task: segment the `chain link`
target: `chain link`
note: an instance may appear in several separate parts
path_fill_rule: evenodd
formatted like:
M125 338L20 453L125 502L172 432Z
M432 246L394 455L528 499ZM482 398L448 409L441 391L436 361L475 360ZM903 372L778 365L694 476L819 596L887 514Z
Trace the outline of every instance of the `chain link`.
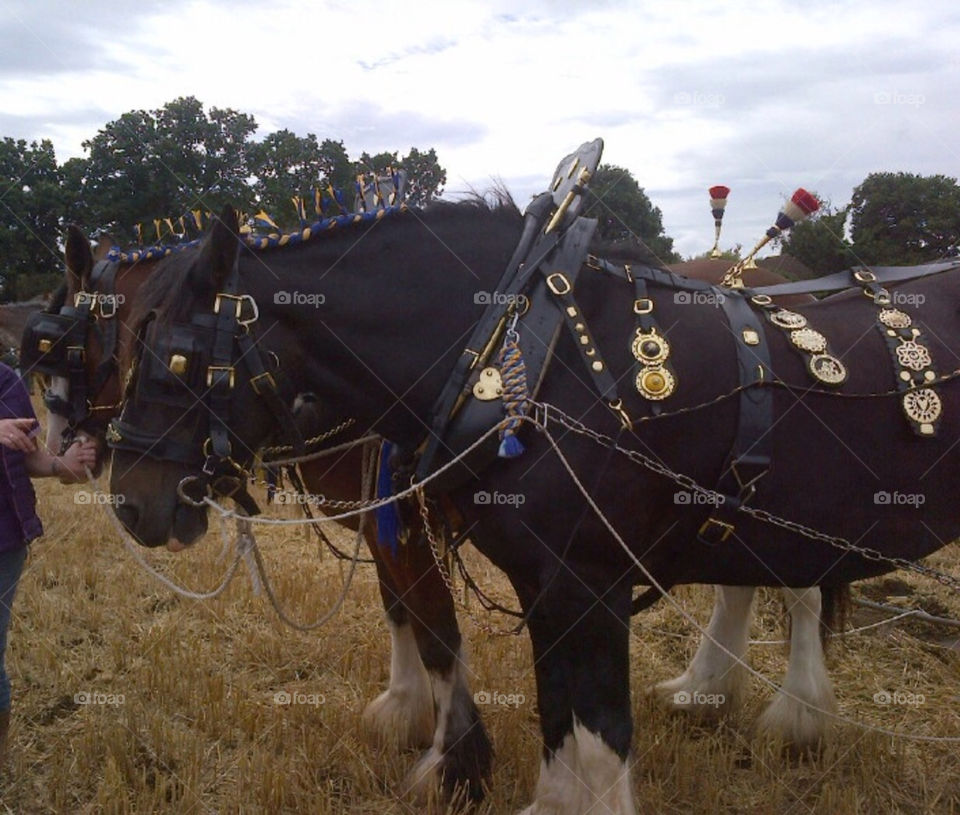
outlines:
M888 565L930 578L960 594L960 579L927 566L903 558L887 556L875 549L858 545L844 538L831 535L808 527L798 522L785 519L764 510L741 505L738 510L759 520L810 539L826 543L845 552L851 552L871 561ZM668 478L692 493L700 493L709 502L719 502L724 498L720 493L703 487L691 477L675 472L659 462L635 450L629 450L618 445L614 439L590 428L562 412L556 407L533 403L536 408L542 412L545 422L548 415L572 432L586 436L602 446L611 448L659 475ZM537 420L527 419L538 424Z

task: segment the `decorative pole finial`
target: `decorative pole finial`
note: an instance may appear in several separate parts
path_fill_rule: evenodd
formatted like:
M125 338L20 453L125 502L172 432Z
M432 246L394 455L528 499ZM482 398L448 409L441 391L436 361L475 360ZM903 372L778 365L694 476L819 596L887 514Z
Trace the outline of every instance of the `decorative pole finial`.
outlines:
M711 209L715 222L715 241L709 256L712 259L721 258L721 253L718 247L721 230L723 216L730 190L727 186L717 185L709 188L710 203Z
M755 254L770 241L808 217L819 208L820 204L814 195L802 188L798 188L786 203L778 214L775 223L768 229L763 237L746 256L730 268L726 273L720 285L730 287L743 287L741 276L744 269L757 268L754 260Z

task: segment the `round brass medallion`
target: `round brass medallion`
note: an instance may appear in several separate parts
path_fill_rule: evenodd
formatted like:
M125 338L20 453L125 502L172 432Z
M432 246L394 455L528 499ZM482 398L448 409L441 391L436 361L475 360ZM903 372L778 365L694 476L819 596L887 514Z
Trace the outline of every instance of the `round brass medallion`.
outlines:
M902 367L917 371L922 370L931 366L932 360L928 349L912 340L902 342L900 346L896 348L897 360Z
M807 324L807 319L802 315L785 309L781 309L770 314L770 319L774 324L786 329L799 329L804 328Z
M818 380L828 385L839 385L847 379L847 370L841 361L829 354L815 354L809 358L808 367L811 374Z
M912 323L912 319L908 314L898 309L892 308L884 308L879 312L878 319L882 324L894 329L908 328Z
M676 386L676 381L671 372L661 366L654 365L646 368L638 373L636 380L636 389L646 398L652 400L662 400L672 394Z
M909 419L920 424L929 424L935 422L942 413L942 403L938 394L930 388L921 388L914 390L910 390L904 394L902 402L904 411Z
M801 350L815 354L819 354L825 351L827 346L826 338L819 332L810 328L804 328L791 331L789 337L792 343Z
M637 333L631 345L631 349L636 359L645 364L653 364L661 362L666 359L670 352L670 346L666 339L653 330L647 334L638 329Z

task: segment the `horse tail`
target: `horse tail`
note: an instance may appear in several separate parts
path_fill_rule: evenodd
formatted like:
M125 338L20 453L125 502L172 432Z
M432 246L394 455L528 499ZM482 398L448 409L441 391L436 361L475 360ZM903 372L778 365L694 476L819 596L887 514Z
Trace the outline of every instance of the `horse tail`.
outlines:
M821 585L821 607L820 630L821 641L825 650L831 634L838 634L844 630L849 614L852 601L849 582L844 584Z

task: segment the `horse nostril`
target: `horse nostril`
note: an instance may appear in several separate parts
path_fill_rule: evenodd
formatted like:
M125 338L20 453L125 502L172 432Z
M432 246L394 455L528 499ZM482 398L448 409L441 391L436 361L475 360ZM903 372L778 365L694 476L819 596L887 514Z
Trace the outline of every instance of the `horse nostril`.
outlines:
M135 507L125 503L114 505L114 510L116 515L127 531L133 533L136 527L139 515L138 511Z

